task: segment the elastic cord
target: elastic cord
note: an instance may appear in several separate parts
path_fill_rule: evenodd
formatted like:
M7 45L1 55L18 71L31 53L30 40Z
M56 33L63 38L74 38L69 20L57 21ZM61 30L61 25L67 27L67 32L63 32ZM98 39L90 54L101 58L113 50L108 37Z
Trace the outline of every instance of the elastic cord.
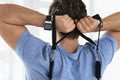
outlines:
M48 77L49 75L49 80L52 80L52 75L54 64L54 60L56 47L56 31L55 18L55 14L53 14L53 21L52 26L53 24L52 33L52 50L50 58L50 65L49 72Z
M100 56L99 47L100 35L101 29L103 26L102 20L100 16L97 14L97 18L100 22L100 24L98 26L98 31L99 29L98 34L98 41L96 47L96 53L97 57L96 55L95 69L95 76L97 80L100 80L101 76L101 67Z

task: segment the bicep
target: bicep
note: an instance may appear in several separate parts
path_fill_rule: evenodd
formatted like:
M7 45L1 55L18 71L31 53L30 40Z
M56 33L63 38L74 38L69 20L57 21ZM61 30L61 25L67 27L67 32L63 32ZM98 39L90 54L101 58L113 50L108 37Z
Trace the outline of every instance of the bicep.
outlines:
M120 32L109 31L105 33L108 34L112 36L113 36L117 43L117 49L119 49L120 47Z
M4 40L11 48L15 50L16 46L16 44L19 38L22 34L24 32L27 30L24 26L21 26L8 24L2 21L0 21L0 35Z

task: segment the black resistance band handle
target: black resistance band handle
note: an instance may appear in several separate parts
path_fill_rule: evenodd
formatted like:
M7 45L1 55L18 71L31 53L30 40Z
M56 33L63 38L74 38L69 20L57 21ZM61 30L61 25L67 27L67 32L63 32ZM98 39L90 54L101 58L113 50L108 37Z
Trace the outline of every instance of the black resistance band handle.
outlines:
M100 21L100 25L99 23L98 27L100 30L103 26L103 23L101 17L100 18L99 14L97 14L92 17L93 18Z
M95 64L95 75L97 79L100 79L101 77L101 65L100 61L96 61Z
M49 80L53 79L52 78L52 74L54 65L54 61L50 61L50 65L49 72L49 76L48 74Z

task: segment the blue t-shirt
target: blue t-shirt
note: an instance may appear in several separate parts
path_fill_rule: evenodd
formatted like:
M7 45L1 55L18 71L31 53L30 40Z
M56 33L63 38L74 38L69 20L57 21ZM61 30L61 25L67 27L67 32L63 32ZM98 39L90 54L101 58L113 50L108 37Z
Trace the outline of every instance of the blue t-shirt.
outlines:
M56 50L54 67L53 72L53 79L51 80L96 80L96 79L94 74L95 64L96 46L90 43L86 43L85 45L79 45L78 49L77 50L74 54L70 53L63 48L62 46L58 45L57 44ZM32 35L27 31L28 32L24 32L18 41L18 42L16 46L16 51L19 56L22 60L25 66L26 70L26 79L29 80L49 80L48 76L49 70L49 66L51 50L51 46L50 44L45 42L40 39L35 37ZM100 44L99 48L101 57L100 57L102 65L102 69L101 71L102 75L104 71L108 64L110 63L117 48L117 43L115 39L110 35L106 34L100 40Z

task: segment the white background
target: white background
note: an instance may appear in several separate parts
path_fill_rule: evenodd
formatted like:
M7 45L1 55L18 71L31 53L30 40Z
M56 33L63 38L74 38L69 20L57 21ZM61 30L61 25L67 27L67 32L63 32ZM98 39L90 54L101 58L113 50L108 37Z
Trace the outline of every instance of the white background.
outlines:
M22 62L18 57L14 51L1 39L3 38L0 38L0 80L25 80L25 71L24 66ZM85 3L87 7L88 13L88 15L92 16L93 15L98 13L103 18L115 12L120 11L120 4L119 6L120 1L116 0L84 0ZM0 4L11 3L12 3L24 6L40 12L47 14L49 5L53 1L51 0L0 0ZM120 80L120 75L119 77L120 71L120 52L118 51L115 55L111 63L107 68L104 73L103 78L103 80ZM51 43L51 36L50 38L51 32L47 32L45 31L41 28L39 28L31 26L27 25L29 26L27 26L31 33L36 36L46 41ZM94 39L96 39L98 35L90 34L88 36ZM79 39L80 43L84 44L86 42L80 38Z

